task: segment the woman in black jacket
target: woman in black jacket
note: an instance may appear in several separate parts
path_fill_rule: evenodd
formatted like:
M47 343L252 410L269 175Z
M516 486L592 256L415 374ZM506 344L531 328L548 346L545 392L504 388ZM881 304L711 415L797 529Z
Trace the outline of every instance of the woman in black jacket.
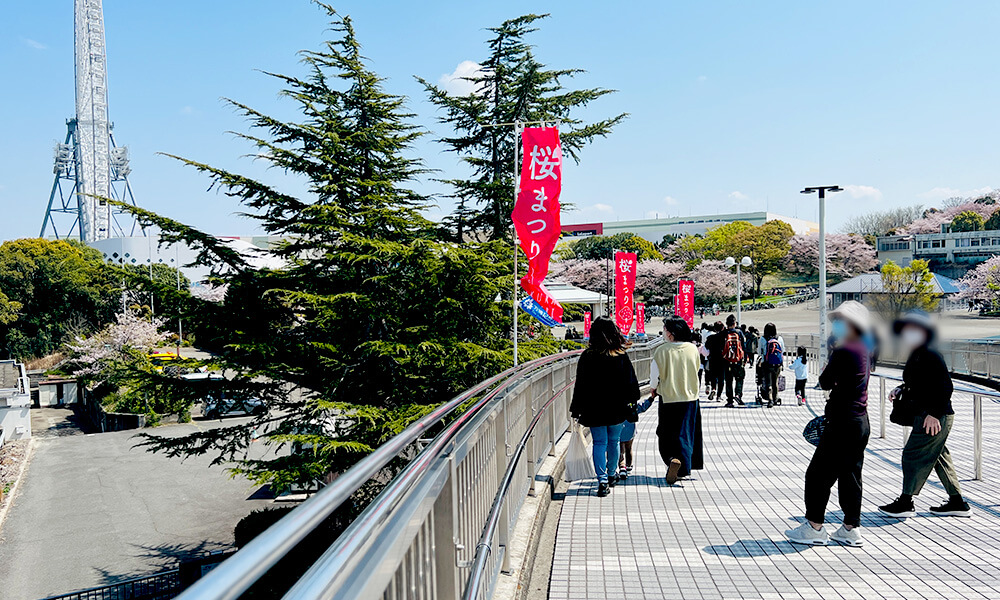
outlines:
M619 459L620 438L624 423L630 415L631 405L640 399L640 390L636 374L625 348L627 341L610 318L602 316L595 320L591 328L589 345L579 359L573 397L570 407L571 415L583 425L590 428L593 444L593 460L599 484L598 496L606 496L617 481L616 471Z
M971 510L961 493L959 482L946 442L954 421L954 412L951 402L953 387L949 371L941 355L930 346L934 338L935 328L927 313L920 311L911 311L895 322L893 329L906 349L911 351L903 371L903 384L892 392L890 399L906 405L894 407L894 413L905 411L914 424L902 455L903 487L901 496L891 503L880 507L880 511L892 517L903 518L916 516L913 497L919 494L932 469L936 472L950 498L944 505L929 508L932 513L943 516L971 517Z

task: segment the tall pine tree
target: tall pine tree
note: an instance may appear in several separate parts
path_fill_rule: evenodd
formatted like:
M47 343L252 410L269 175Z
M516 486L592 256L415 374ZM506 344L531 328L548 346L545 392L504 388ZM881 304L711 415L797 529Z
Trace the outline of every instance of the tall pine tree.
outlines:
M579 162L581 149L596 138L607 136L615 126L627 117L625 113L587 125L573 115L595 100L615 91L601 88L566 90L562 82L584 71L577 69L550 69L537 60L525 38L537 29L532 24L548 15L529 14L509 20L489 30L494 36L487 41L489 53L477 74L467 78L474 88L472 93L464 96L451 94L445 89L418 78L428 92L431 102L443 110L439 122L453 129L455 134L438 140L461 158L471 171L471 177L442 180L452 187L456 208L446 220L457 242L467 239L497 240L510 239L510 216L513 206L513 168L515 135L512 127L483 127L490 124L560 120L563 152Z
M145 445L175 455L215 453L218 461L233 464L233 471L278 488L317 480L342 471L438 403L510 365L509 312L494 299L512 284L507 265L510 249L495 241L465 246L435 239L436 227L417 212L425 200L409 187L423 171L419 161L405 156L420 133L411 123L402 98L384 91L382 80L367 66L350 20L327 6L337 38L318 51L301 53L309 76L274 75L284 86L283 95L295 102L304 118L299 122L281 121L240 103L232 103L250 120L252 132L240 136L255 147L255 156L308 183L308 196L300 198L247 177L191 160L181 160L208 175L226 194L239 200L266 232L286 240L272 251L287 265L279 269L256 269L220 239L142 209L132 209L142 222L159 226L166 242L180 240L198 249L200 263L213 266L213 282L228 289L221 303L187 296L178 307L197 333L198 345L217 353L211 364L227 373L229 393L263 397L271 411L247 423L180 437L147 436ZM198 383L151 375L147 392L195 399L205 393ZM252 439L296 451L270 453L264 458L246 458ZM522 360L551 352L556 344L550 338L522 345Z

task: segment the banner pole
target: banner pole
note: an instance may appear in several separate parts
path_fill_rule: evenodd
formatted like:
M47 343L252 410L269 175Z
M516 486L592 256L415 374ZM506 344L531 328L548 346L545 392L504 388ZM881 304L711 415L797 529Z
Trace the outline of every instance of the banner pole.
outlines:
M518 238L516 229L512 221L513 239L513 292L512 296L513 334L513 366L518 366L518 303L517 299L518 293ZM522 125L518 122L514 122L514 165L513 177L514 203L516 204L519 191L519 177L518 148L520 144L519 138Z

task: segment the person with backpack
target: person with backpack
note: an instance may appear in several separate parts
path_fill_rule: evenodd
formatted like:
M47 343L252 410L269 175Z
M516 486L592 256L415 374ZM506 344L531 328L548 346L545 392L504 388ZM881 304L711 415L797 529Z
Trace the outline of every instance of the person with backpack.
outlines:
M763 368L763 382L762 397L767 399L767 407L771 408L776 405L780 405L780 399L778 395L778 379L783 367L785 346L783 338L777 334L776 326L772 321L765 325L758 348Z
M582 425L590 428L593 444L593 461L599 485L597 495L603 498L617 482L617 470L619 459L621 433L625 423L632 414L631 406L642 396L631 360L626 351L627 342L612 319L603 315L593 321L588 348L579 357L573 396L570 406L570 414Z
M667 467L666 482L671 485L692 472L703 468L702 435L697 373L699 367L698 352L691 340L691 331L684 320L676 316L664 320L664 342L653 351L649 374L653 397L660 399L657 432L660 454Z
M741 330L736 327L736 317L730 313L726 320L726 328L723 333L722 356L724 363L725 376L724 374L726 396L727 400L726 407L734 407L734 400L741 406L745 405L742 399L742 390L745 374L745 339ZM736 383L736 389L734 393L734 379Z
M901 345L910 352L902 373L903 384L891 392L890 399L894 402L892 421L912 424L912 430L902 453L903 486L901 495L894 501L878 508L882 513L895 518L914 517L916 513L913 498L919 494L933 469L949 497L947 503L929 508L932 514L940 516L971 517L971 508L962 495L958 477L949 451L946 445L955 417L951 399L954 390L950 373L942 355L933 346L936 329L928 314L917 309L907 313L893 324L893 331L900 339Z
M831 539L849 546L858 547L863 545L860 527L862 500L862 472L870 431L867 409L869 374L869 355L861 336L872 327L868 308L856 301L846 301L830 313L832 332L837 341L828 363L819 377L821 388L830 392L825 408L825 425L805 475L804 497L806 521L796 528L785 532L786 538L793 543L809 545L827 545ZM831 536L823 526L827 506L834 483L838 485L840 507L843 512L843 525Z

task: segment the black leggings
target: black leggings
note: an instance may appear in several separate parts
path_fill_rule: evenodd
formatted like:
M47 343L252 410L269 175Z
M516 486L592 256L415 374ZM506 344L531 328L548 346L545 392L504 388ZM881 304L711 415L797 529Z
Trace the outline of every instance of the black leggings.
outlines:
M805 379L797 379L795 382L795 393L797 397L804 399L805 397L805 391L807 380Z
M862 471L865 451L870 433L868 416L829 420L807 470L805 478L805 492L806 518L815 523L824 523L826 508L834 483L838 483L839 502L844 514L843 523L855 527L860 526L860 519L862 499Z

